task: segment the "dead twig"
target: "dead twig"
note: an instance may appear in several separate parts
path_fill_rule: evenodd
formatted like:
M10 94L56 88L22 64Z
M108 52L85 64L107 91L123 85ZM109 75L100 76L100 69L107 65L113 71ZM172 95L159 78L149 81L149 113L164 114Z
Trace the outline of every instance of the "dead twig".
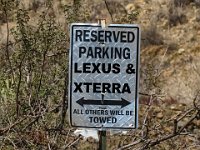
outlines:
M81 136L80 136L72 142L62 148L62 149L66 150L65 149L69 148L77 143L81 138Z
M200 93L200 91L198 91L193 102L193 104L195 108L195 109L200 110L200 104L198 104L198 101L200 103L200 97L199 99Z
M0 129L0 135L3 135L7 132L13 128L17 125L24 121L26 118L24 117L18 120L14 123L7 127L2 129Z
M108 5L107 0L104 0L104 2L109 13L111 18L111 21L114 22L113 16L111 11Z
M129 148L138 144L143 141L140 139L136 141L134 141L134 142L127 145L123 146L118 149L115 150L123 150Z
M185 129L186 129L187 126L195 119L196 119L196 118L198 114L198 112L196 112L182 127L177 131L172 133L172 134L162 137L163 138L153 140L147 143L142 149L143 150L145 150L146 149L154 146L161 143L162 142L170 139L177 136L181 135L182 131Z

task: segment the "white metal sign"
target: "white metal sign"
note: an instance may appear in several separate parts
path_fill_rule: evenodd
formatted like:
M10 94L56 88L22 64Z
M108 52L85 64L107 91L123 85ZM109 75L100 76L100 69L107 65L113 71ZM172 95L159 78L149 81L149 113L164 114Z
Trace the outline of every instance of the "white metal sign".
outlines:
M103 28L97 24L71 24L71 43L70 53L69 92L69 112L70 122L73 127L103 128L113 128L124 129L137 128L138 112L138 85L139 63L140 28L136 25L125 25L113 24Z

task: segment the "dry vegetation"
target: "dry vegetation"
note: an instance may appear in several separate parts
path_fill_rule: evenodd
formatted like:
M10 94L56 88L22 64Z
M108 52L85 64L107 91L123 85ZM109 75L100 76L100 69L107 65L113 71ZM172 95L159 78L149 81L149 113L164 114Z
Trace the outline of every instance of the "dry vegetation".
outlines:
M77 137L72 133L75 129L70 127L68 123L67 116L68 53L69 49L69 27L72 22L97 22L97 18L106 18L108 23L136 23L140 25L142 30L141 52L140 91L139 128L136 130L131 130L125 135L120 134L114 135L108 135L107 145L108 149L116 149L120 150L125 149L187 149L196 150L200 149L200 94L199 90L200 76L200 49L199 45L200 39L200 0L127 0L123 1L117 0L30 0L0 0L0 110L0 150L23 149L47 149L51 150L64 149L78 149L82 150L97 149L98 142L90 138L85 141L81 136Z

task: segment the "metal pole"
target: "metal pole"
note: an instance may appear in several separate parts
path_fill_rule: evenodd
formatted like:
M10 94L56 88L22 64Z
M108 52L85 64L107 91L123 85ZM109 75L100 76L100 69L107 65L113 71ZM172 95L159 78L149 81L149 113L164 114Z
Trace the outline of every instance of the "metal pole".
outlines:
M97 150L106 150L106 130L101 130L103 131L99 131L99 149Z
M106 150L106 130L105 130L101 129L103 130L99 130L99 150ZM102 103L104 103L104 94L106 93L103 93L102 96Z
M103 129L98 131L99 135L99 146L98 150L106 150L106 130ZM106 20L104 19L99 19L98 22L102 27L103 28L105 28ZM100 102L104 103L104 97L105 93L102 93L102 101Z
M103 130L99 130L99 150L106 150L106 130L102 129ZM102 103L104 103L104 94L106 93L102 93Z

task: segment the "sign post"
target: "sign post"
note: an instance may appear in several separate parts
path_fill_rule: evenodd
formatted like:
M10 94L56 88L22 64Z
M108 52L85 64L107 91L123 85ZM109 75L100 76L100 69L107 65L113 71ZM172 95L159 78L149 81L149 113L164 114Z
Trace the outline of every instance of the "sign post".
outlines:
M106 150L106 130L102 130L104 131L99 131L99 137L100 135L99 142L99 150Z
M99 149L97 150L106 150L106 130L104 129L102 129L98 131L99 137ZM102 101L104 101L104 94L102 94Z
M106 129L130 129L137 128L138 120L138 90L139 68L140 30L137 25L128 25L112 24L104 28L98 24L82 24L76 23L71 25L70 57L69 58L70 67L69 72L69 114L71 126L75 127L103 129L102 131ZM103 93L103 99L101 98Z

